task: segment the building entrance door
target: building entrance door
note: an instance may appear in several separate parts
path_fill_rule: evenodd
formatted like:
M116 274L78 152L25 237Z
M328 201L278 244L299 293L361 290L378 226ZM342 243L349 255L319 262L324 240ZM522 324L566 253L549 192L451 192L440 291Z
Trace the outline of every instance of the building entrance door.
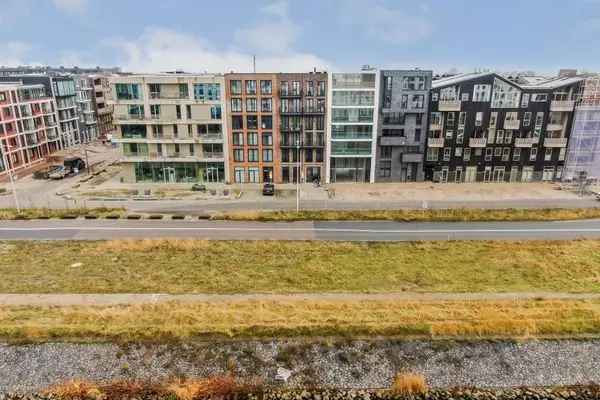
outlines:
M470 182L468 183L476 182L477 172L477 167L467 167L466 170L465 182Z
M490 182L492 174L492 170L491 167L485 167L484 174L484 182Z
M171 167L165 167L167 168L163 168L163 171L165 182L170 183L175 183L176 179L175 178L175 168Z
M520 179L524 182L529 182L532 180L533 174L533 168L531 167L524 167L523 170L522 175L522 179Z
M205 170L205 174L204 181L208 183L216 183L220 182L220 180L218 168L214 167L209 167Z
M505 171L504 167L496 167L493 172L493 178L494 182L504 182L504 179Z

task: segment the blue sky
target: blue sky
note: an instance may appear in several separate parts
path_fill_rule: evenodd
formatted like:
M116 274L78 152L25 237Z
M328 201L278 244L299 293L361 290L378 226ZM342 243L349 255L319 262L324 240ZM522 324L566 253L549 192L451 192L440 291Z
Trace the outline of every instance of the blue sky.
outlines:
M481 68L502 71L530 70L550 74L561 68L576 68L600 72L600 0L371 0L237 0L219 1L195 0L0 0L0 64L11 65L28 63L79 66L118 65L127 70L150 72L178 69L197 72L250 71L252 54L257 56L258 71L305 71L313 68L352 71L364 64L385 68L430 68L442 73L454 68L466 72Z

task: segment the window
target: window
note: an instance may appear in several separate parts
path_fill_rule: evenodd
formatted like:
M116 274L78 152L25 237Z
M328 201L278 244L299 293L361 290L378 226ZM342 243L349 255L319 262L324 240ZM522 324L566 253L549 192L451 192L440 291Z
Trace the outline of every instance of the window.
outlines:
M176 105L176 117L177 119L181 119L181 107L180 105Z
M293 81L292 84L292 95L299 95L300 93L300 82L298 81Z
M232 129L243 129L243 117L241 116L232 116Z
M464 127L466 120L466 112L461 112L459 115L459 119L458 123L459 127Z
M454 131L452 130L446 130L446 138L451 139L453 137L454 133Z
M281 85L280 89L281 95L286 96L289 94L289 85L287 81L283 81L282 83L281 81Z
M235 162L243 162L244 160L244 153L243 149L234 149L233 152L233 157Z
M423 108L424 106L424 95L412 95L412 108Z
M457 132L456 142L457 144L461 144L463 143L464 135L464 128L459 128Z
M144 106L142 105L128 105L128 114L130 117L134 117L138 119L142 119L144 116Z
M160 105L152 104L154 105L150 105L151 117L154 119L159 119L160 117Z
M512 143L512 139L513 133L510 129L509 131L505 131L505 135L504 142L506 144L510 144Z
M455 114L452 112L451 112L447 114L446 122L446 126L450 126L450 127L454 126L455 122Z
M462 93L461 96L461 101L465 101L465 102L469 101L469 93Z
M272 112L272 98L262 98L261 101L261 112Z
M247 116L246 117L247 129L257 129L258 127L258 117L255 115L249 115Z
M232 134L233 144L233 145L237 145L242 146L244 143L244 134L240 132L235 132Z
M141 98L140 84L136 84L116 83L115 86L117 97L117 99L122 100L137 100Z
M122 138L131 139L146 138L146 125L132 125L126 124L128 125L121 125Z
M496 157L500 157L502 154L502 149L501 147L498 147L494 148L494 156Z
M189 144L189 153L190 155L194 155L195 153L195 149L193 144Z
M520 103L521 91L511 84L497 78L495 78L492 96L492 108L518 108Z
M439 148L435 148L429 147L427 149L427 156L426 154L427 161L438 161L438 152Z
M197 133L200 137L200 135L204 135L208 133L207 126L208 125L197 125Z
M251 132L247 134L248 139L246 143L250 146L257 146L258 144L258 134L255 132Z
M532 94L530 100L532 102L546 102L548 99L548 95L546 94Z
M565 159L566 152L566 148L560 148L559 153L558 161L564 161Z
M463 160L466 161L470 161L471 155L471 148L466 148L464 149Z
M392 147L390 146L381 146L380 149L380 154L381 158L386 159L391 159L392 157Z
M231 101L231 111L234 112L242 112L242 99L240 98L232 98Z
M493 153L493 148L487 147L485 150L485 154L484 159L486 162L492 161Z
M520 161L521 149L522 148L514 148L513 151L513 155L512 160L515 161Z
M230 81L230 90L232 95L241 95L242 93L242 81L240 80L234 80Z
M256 98L247 98L246 101L246 112L257 112L257 102Z
M315 96L315 88L314 81L307 81L306 84L306 96Z
M186 105L186 109L187 119L192 119L191 105Z
M272 81L268 80L261 80L260 82L261 90L261 94L266 95L268 95L272 94Z
M407 109L408 107L408 95L402 95L401 100L400 108L403 109Z
M257 168L249 168L248 170L249 178L249 182L252 183L259 183L259 169Z
M263 161L266 162L272 162L273 160L273 150L271 149L263 149Z
M479 127L482 126L483 122L483 112L477 112L476 115L475 122L475 126Z
M535 161L537 158L537 150L539 150L535 147L533 147L532 149L531 147L530 157L530 161Z
M503 147L502 157L502 161L504 161L505 162L510 160L510 149L509 147L505 147L504 149Z
M221 98L220 92L221 88L219 83L202 83L198 84L194 84L194 97L196 100L209 101L219 101ZM241 94L233 92L233 82L239 82L237 81L232 81L232 94Z
M383 178L392 176L391 175L391 161L383 161L379 163L379 171L378 175Z
M461 147L456 147L455 150L455 157L460 158L462 157L463 152L463 148Z
M551 148L547 148L545 149L544 160L547 161L551 161L552 157L553 149Z
M438 126L442 125L442 113L440 112L431 112L430 116L431 120L431 125L435 125Z
M522 96L521 105L522 108L526 108L529 106L530 94L526 93L525 92Z
M439 94L436 92L435 92L431 94L431 100L434 101L438 101L439 97Z
M245 88L246 94L251 95L255 95L256 93L256 81L254 80L246 80L245 83Z
M272 117L270 116L261 116L261 128L264 129L272 129Z
M236 183L244 183L245 181L244 177L245 173L244 168L238 168L236 167L234 171L234 179Z
M318 84L317 96L325 96L325 85L326 85L325 81L319 81Z
M263 133L262 136L262 145L265 146L272 146L273 144L273 140L272 133Z
M504 130L499 130L497 131L497 135L496 137L497 143L502 144L504 140Z
M483 84L481 85L474 85L473 96L473 102L489 102L491 97L491 90L492 86L490 85Z
M444 148L443 153L443 161L450 161L451 153L451 148Z
M173 135L176 139L178 136L178 127L177 125L173 125Z
M416 142L420 142L421 138L421 129L417 128L418 129L415 129L414 141Z
M526 112L524 113L523 126L526 127L530 126L531 122L532 112Z
M249 149L248 152L248 162L258 162L258 149Z
M219 105L213 105L215 106L211 106L210 112L211 116L211 119L216 120L220 120L222 116L221 110L221 106Z

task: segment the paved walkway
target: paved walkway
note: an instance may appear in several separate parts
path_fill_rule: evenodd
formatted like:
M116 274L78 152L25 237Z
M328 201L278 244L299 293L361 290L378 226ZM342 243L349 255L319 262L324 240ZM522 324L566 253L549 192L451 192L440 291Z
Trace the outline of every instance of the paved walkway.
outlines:
M0 306L100 306L153 304L169 302L181 302L185 303L202 302L216 303L238 301L298 301L302 300L315 301L454 301L532 300L544 299L551 300L593 300L600 299L600 293L525 292L501 293L425 293L404 292L400 293L309 293L287 294L263 294L259 293L249 294L182 294L178 295L166 294L0 294Z

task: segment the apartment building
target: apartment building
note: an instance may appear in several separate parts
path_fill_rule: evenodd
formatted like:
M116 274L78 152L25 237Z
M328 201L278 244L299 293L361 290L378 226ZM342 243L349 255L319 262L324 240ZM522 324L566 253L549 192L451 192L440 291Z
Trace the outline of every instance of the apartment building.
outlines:
M56 112L53 98L44 85L40 84L28 85L18 82L2 82L0 86L0 178L7 175L9 171L13 173L25 170L44 161L44 157L60 148L60 144Z
M312 73L278 74L279 96L280 131L281 139L279 143L281 158L281 183L306 182L321 181L325 175L324 167L325 139L326 132L325 125L327 89L327 73L310 72Z
M362 71L357 73L335 73L329 74L328 83L328 98L326 157L326 183L345 182L375 182L377 133L379 101L379 73L375 70L365 66Z
M97 121L98 137L103 140L112 139L114 129L113 120L113 107L107 103L111 100L111 92L110 88L109 77L104 75L90 75L93 83L93 105Z
M122 177L124 182L158 182L162 183L223 182L227 181L227 153L226 144L227 126L222 119L226 115L223 94L224 79L222 75L204 74L168 73L164 74L134 75L113 76L109 78L111 87L111 99L106 102L114 108L113 121L116 129L112 141L120 144L122 151L122 162L124 166Z
M423 167L426 137L429 100L429 93L432 81L432 71L412 70L380 70L380 99L378 132L376 156L377 160L376 182L412 182L424 180Z
M278 75L273 73L233 73L225 75L225 81L227 104L226 113L229 148L229 182L238 183L264 183L271 182L280 183L282 179L279 125L279 98Z
M14 75L12 76L0 76L0 82L8 82L19 81L26 85L43 85L45 89L46 93L50 94L55 100L59 126L60 144L60 149L71 147L77 144L81 143L79 128L79 112L77 104L77 99L76 86L73 77L67 76L27 75Z
M582 79L578 77L563 77L548 79L522 78L516 83L494 73L471 73L435 80L432 85L429 108L429 125L425 166L425 179L441 182L523 182L538 180L552 181L561 179L565 162L566 152L572 124L575 101Z
M567 159L563 179L568 180L573 180L582 178L600 180L600 75L587 76L581 87L576 106L573 127L567 153Z
M98 138L98 130L96 112L94 106L94 93L93 80L87 76L74 76L77 100L77 106L79 115L80 137L81 143L88 143Z

